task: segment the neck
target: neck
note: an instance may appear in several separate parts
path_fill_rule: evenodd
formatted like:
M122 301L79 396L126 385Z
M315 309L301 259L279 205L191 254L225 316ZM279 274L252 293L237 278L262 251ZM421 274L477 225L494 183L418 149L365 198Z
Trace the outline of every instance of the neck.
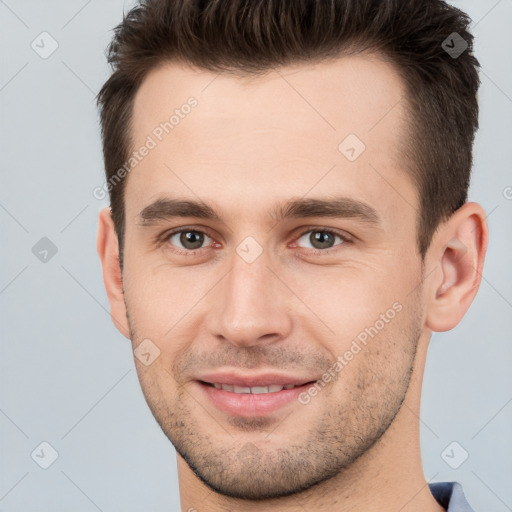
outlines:
M266 512L270 510L278 512L295 512L300 509L310 512L356 511L373 512L415 512L419 510L426 512L443 512L444 510L433 497L423 474L419 440L419 421L421 386L427 347L427 343L424 339L419 343L416 362L410 385L402 407L387 431L372 447L348 468L334 477L300 493L277 499L257 501L236 499L220 495L210 489L200 481L182 458L178 455L178 471L182 512Z

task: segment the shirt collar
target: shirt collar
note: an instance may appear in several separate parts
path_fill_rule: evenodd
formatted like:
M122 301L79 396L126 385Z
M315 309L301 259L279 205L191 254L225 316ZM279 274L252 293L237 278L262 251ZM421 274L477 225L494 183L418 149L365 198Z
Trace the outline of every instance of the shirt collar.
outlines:
M456 482L442 482L438 483L429 484L430 490L432 494L439 504L444 507L447 512L474 512L470 506L466 499L461 485Z

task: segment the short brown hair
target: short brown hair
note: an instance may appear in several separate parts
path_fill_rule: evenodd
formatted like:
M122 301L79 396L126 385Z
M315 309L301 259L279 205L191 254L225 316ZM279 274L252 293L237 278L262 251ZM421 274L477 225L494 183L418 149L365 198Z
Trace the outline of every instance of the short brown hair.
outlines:
M419 193L420 205L417 224L418 250L423 258L438 225L466 202L472 164L472 149L475 132L478 128L478 60L472 55L473 37L467 30L471 20L465 13L440 0L265 0L143 0L129 12L117 27L107 53L113 72L98 94L107 183L125 163L131 151L131 121L134 98L139 87L149 72L166 61L179 61L210 71L228 71L243 74L256 75L286 64L324 60L351 53L377 52L394 64L406 86L409 136L400 149ZM109 189L112 214L120 248L120 262L122 266L125 219L124 180ZM455 40L468 48L459 55L455 55L446 49L455 46Z

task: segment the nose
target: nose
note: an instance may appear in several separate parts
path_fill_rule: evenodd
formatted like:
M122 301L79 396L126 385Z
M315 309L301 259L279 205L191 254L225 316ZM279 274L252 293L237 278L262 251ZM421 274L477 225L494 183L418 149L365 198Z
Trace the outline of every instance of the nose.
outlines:
M290 312L290 293L275 275L275 270L269 269L267 260L262 254L255 262L249 263L235 254L233 260L231 270L216 288L212 298L215 305L210 311L208 326L210 333L218 339L222 339L238 347L248 347L257 345L274 343L287 337L292 329L292 320Z

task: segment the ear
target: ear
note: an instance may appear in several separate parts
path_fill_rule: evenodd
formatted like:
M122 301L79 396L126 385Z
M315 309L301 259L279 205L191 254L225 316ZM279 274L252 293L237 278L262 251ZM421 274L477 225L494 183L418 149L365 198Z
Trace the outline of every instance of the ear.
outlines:
M466 203L459 209L444 223L437 230L427 254L428 268L437 268L428 281L427 292L427 304L426 327L433 331L440 332L452 329L459 323L469 308L479 288L488 241L488 230L485 212L481 206L476 203Z
M103 271L103 279L110 305L110 311L112 320L116 327L126 338L130 339L130 331L124 296L122 277L119 260L119 250L117 234L116 234L110 208L107 207L100 210L97 240L97 250L100 258Z

